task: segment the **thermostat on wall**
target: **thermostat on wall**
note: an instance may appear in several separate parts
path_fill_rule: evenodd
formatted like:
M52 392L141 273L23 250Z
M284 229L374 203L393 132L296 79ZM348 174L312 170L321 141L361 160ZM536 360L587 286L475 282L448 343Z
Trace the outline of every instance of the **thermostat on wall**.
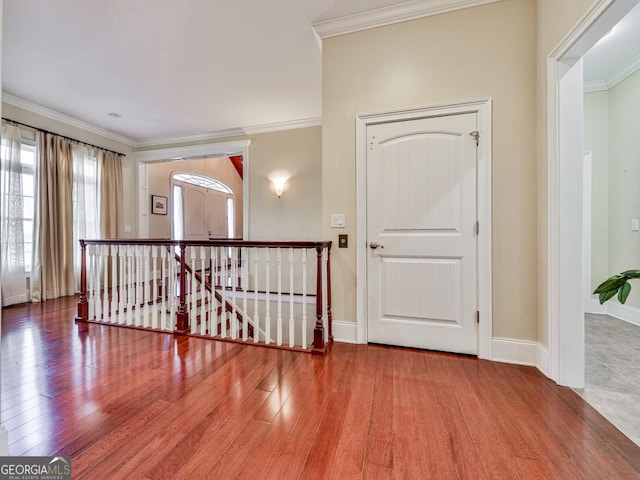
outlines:
M345 228L345 214L331 214L331 227L334 228Z

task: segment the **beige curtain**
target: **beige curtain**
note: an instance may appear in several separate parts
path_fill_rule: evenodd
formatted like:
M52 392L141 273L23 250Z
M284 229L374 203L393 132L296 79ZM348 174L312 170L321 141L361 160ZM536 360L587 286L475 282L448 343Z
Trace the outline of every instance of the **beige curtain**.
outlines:
M34 258L32 277L32 297L35 302L75 294L73 228L73 171L72 144L67 140L49 133L37 132L37 140L38 150L36 172L36 180Z
M123 230L123 206L122 202L123 196L122 163L120 155L111 152L101 151L99 155L99 167L100 171L99 180L100 195L101 199L100 204L100 230L102 238L109 239L118 238L118 234Z

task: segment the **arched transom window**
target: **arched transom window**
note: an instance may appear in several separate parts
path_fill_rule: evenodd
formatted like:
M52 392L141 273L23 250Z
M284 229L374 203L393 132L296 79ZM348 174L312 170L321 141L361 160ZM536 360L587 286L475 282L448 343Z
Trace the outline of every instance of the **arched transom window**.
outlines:
M193 173L178 173L173 175L173 181L180 181L212 190L214 190L229 194L233 193L231 189L223 183L209 177Z

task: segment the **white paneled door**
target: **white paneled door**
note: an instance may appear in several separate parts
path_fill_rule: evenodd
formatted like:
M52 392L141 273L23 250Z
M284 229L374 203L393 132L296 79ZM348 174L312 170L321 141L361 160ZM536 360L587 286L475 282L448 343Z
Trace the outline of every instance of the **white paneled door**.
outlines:
M472 354L478 353L477 298L477 236L476 231L477 209L477 112L371 125L367 126L367 284L368 342Z
M227 199L229 195L203 187L185 183L183 187L184 195L184 225L185 239L190 240L208 240L211 238L227 238L228 234L227 229L228 225L227 216Z

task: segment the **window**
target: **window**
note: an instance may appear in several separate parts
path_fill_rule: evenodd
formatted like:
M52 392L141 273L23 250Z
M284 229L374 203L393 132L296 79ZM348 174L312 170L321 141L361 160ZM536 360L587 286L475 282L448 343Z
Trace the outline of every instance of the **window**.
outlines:
M173 202L172 200L173 208L172 212L173 228L173 238L177 240L181 240L184 238L183 219L183 190L181 186L177 185L173 185Z
M33 234L33 228L35 209L34 203L35 199L35 175L36 153L35 141L23 138L20 142L19 163L19 171L14 173L20 173L21 184L12 192L3 192L3 195L8 196L3 200L10 206L14 205L21 209L21 215L12 218L9 225L18 228L22 228L22 235L13 236L19 243L22 236L23 262L24 272L27 274L31 272L32 262ZM4 179L7 172L2 172ZM19 226L15 225L16 220ZM11 167L12 171L16 167Z
M33 226L35 211L35 179L36 147L35 142L31 140L22 139L21 144L22 181L23 185L23 218L24 252L25 272L30 274L32 265L33 237Z
M227 186L220 182L212 178L197 174L193 173L180 173L172 175L173 181L180 181L194 185L203 187L212 190L214 190L229 194L233 193L231 189Z

